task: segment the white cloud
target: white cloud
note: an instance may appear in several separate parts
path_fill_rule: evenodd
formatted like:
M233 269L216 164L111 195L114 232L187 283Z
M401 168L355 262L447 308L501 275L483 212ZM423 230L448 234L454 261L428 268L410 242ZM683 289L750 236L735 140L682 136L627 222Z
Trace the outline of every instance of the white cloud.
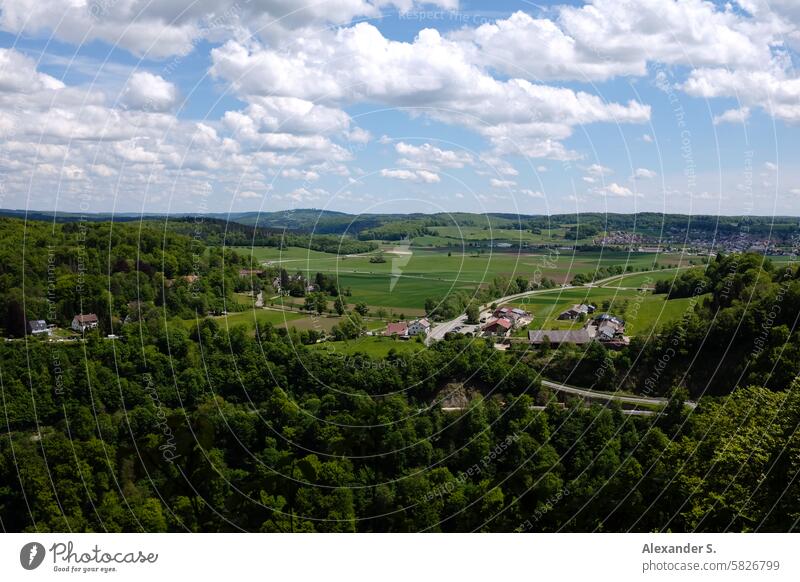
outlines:
M619 198L642 197L642 194L633 191L626 187L613 182L601 188L596 189L595 192L605 196Z
M29 93L48 89L52 90L64 88L64 84L55 78L37 71L33 60L13 49L0 48L0 91L15 93Z
M653 139L651 135L646 133L644 134L643 134L641 139L646 143L652 143L653 141Z
M262 198L262 195L257 193L253 191L245 190L247 191L242 191L238 193L238 198L245 199L258 199Z
M395 146L396 152L402 157L399 163L407 167L420 168L430 168L434 169L443 168L461 168L474 162L473 157L469 153L439 148L429 143L424 143L418 146L399 141Z
M250 98L260 95L287 96L342 105L366 101L401 107L426 107L426 113L437 120L466 126L488 138L499 156L511 153L559 159L576 159L577 155L566 150L560 140L570 136L575 125L599 122L636 123L649 120L650 107L634 101L623 104L609 102L589 93L531 83L523 79L497 80L470 62L470 56L459 43L442 37L435 29L424 29L412 43L389 40L375 27L366 22L327 32L281 51L253 43L247 46L232 40L212 51L212 76L229 81L237 92Z
M742 108L730 109L717 116L714 116L713 121L713 125L719 125L725 123L736 123L740 124L745 122L750 116L750 110L747 106Z
M318 173L314 171L308 170L300 170L296 168L289 168L281 171L281 176L286 178L298 180L303 180L309 182L317 181L320 177Z
M200 0L188 3L183 0L56 0L15 0L4 3L0 18L0 29L17 34L42 34L75 44L98 40L126 49L136 55L154 58L188 54L200 39L217 40L235 35L247 36L249 30L271 40L289 39L305 30L320 29L330 24L341 25L362 17L375 18L381 16L381 9L395 7L406 12L417 4L412 0L385 1L381 0L291 0L260 0L251 2L238 0ZM456 0L432 0L424 3L450 9L457 5Z
M633 177L637 179L651 179L657 176L656 172L646 168L637 168L634 172Z
M416 182L432 183L436 183L440 182L440 176L436 173L424 170L418 170L414 171L401 169L382 169L379 174L384 177L400 180Z
M600 164L595 163L586 168L587 173L592 176L597 177L607 176L613 173L612 169L607 167Z
M372 137L369 131L359 127L356 127L347 133L347 139L351 142L361 144L365 144L369 142L372 138Z
M786 70L775 67L768 69L747 71L716 68L694 69L682 87L689 95L706 98L727 97L739 99L744 105L739 111L744 112L749 107L758 106L774 117L790 122L800 122L800 78L789 76ZM731 113L734 117L738 114Z
M504 180L493 178L490 181L491 186L497 188L510 188L516 185L516 182L511 180Z
M544 194L541 191L529 189L521 189L520 191L521 193L533 198L544 198Z
M178 92L176 86L160 76L144 71L138 71L133 73L129 79L123 95L123 103L131 108L147 111L167 111L174 106L178 98Z

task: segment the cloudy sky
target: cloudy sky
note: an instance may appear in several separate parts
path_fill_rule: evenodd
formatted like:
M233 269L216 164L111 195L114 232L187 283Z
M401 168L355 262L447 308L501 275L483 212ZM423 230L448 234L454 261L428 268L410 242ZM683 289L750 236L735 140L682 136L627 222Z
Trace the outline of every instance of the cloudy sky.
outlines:
M265 211L311 207L352 212L473 211L540 213L599 211L623 212L644 211L734 214L800 214L800 77L795 69L800 45L800 3L796 0L598 0L562 2L359 0L1 0L0 5L0 208L97 212Z

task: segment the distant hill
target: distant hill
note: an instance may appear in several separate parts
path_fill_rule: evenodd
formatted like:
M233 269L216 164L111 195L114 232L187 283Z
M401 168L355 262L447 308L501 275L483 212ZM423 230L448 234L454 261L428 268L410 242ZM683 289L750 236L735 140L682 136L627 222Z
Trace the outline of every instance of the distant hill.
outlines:
M46 221L73 222L78 220L127 222L137 220L178 220L201 216L225 223L233 223L273 231L284 231L322 235L349 235L355 238L395 240L400 238L417 236L432 227L450 226L531 230L555 228L574 228L578 225L590 232L627 231L657 236L664 233L716 233L722 235L741 232L757 235L781 237L800 232L800 218L785 216L727 216L664 214L648 212L630 214L596 213L541 215L530 215L507 213L468 213L354 214L320 209L298 209L266 212L212 213L203 214L185 213L166 214L108 213L88 214L46 211L0 210L0 216Z

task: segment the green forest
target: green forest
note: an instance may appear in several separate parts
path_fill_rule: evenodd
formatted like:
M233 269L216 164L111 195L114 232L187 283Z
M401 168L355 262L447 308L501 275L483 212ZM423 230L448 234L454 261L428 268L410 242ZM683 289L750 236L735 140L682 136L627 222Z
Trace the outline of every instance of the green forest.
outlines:
M1 219L0 229L2 324L7 336L23 333L25 320L42 317L67 326L75 312L97 312L102 326L71 342L14 339L0 343L0 390L4 438L0 440L0 529L10 532L221 532L454 532L795 531L800 523L800 397L797 319L800 309L800 273L794 264L776 266L757 255L721 255L678 279L675 294L696 299L682 320L615 352L600 346L535 349L521 343L501 352L488 340L452 335L417 352L392 351L384 358L316 349L305 332L264 325L254 330L196 316L193 326L176 325L171 318L227 308L235 291L253 286L239 271L254 268L246 258L193 237L145 224L58 224ZM668 399L648 415L631 415L614 404L604 407L550 392L541 382L545 378L600 389L616 389ZM125 317L135 300L156 311L156 317ZM454 390L464 393L466 404L454 408L443 403Z

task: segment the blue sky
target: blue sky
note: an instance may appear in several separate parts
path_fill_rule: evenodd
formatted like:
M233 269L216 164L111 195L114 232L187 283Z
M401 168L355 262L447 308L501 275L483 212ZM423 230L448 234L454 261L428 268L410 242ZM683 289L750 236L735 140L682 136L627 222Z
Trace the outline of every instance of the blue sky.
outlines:
M597 211L624 212L645 211L726 214L797 214L800 191L800 83L795 68L800 37L800 9L793 0L710 2L699 0L603 0L563 2L376 1L200 0L196 2L124 0L10 0L0 10L0 207L44 210L122 212L240 211L314 207L351 212L501 211L530 214Z

